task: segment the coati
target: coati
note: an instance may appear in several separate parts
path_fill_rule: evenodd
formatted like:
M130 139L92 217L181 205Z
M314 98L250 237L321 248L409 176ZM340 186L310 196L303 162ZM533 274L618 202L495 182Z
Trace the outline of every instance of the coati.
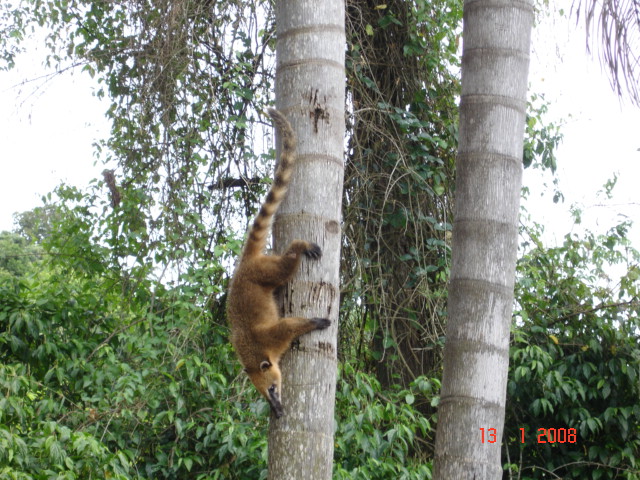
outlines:
M277 211L287 191L295 159L296 139L291 126L283 114L273 108L267 111L282 138L282 152L276 168L271 188L250 230L238 265L231 281L227 301L227 312L231 327L231 342L245 370L258 391L267 399L276 418L282 417L280 359L295 338L313 330L327 328L331 322L325 318L280 317L274 295L275 289L287 283L298 269L302 255L314 260L321 258L321 249L317 244L295 239L281 256L263 254L272 218Z

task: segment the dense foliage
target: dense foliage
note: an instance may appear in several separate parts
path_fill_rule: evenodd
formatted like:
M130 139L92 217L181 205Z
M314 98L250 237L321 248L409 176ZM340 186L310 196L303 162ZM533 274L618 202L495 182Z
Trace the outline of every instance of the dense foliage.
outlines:
M266 479L266 434L269 408L243 376L229 345L227 328L216 317L217 311L204 309L209 299L202 294L201 280L221 268L228 254L237 254L239 244L228 244L208 266L182 274L173 290L135 270L143 264L124 272L113 260L111 249L101 244L100 218L85 206L96 201L95 197L65 187L58 189L58 207L45 209L56 214L41 244L45 260L32 267L28 273L16 272L0 280L0 477L10 479L79 479L212 478ZM416 445L430 435L431 423L416 410L416 397L434 398L438 390L438 381L419 378L406 390L395 388L384 391L374 377L347 364L341 366L336 441L336 475L340 478L424 478L430 467L413 455ZM15 258L15 248L0 249L0 258ZM209 294L218 293L213 285Z
M87 228L98 223L98 217L71 203L90 201L86 196L63 199L55 211L58 218L42 245L45 261L35 263L28 273L17 272L0 282L0 474L5 478L266 478L266 434L268 406L247 383L231 353L225 329L201 305L207 302L194 286L204 272L189 272L180 277L179 287L171 289L149 279L132 285L111 263L109 249L98 246ZM636 460L640 442L638 319L638 256L625 239L626 223L601 236L568 237L562 247L544 248L534 227L527 231L527 246L519 266L518 303L511 359L505 459L513 478L638 478ZM354 361L341 362L337 398L335 478L428 478L433 420L418 409L420 401L437 402L439 380L419 377L406 388L384 387ZM539 429L576 429L576 443L538 444ZM607 282L611 264L623 265L620 278ZM13 258L15 249L1 250L1 257ZM220 260L207 268L217 269L227 253L221 252Z
M455 150L457 142L458 49L462 11L462 2L445 0L410 2L395 0L374 8L366 1L350 2L347 9L348 51L348 109L352 111L345 176L344 210L345 254L341 270L344 287L343 310L350 320L343 331L348 337L351 329L369 332L358 350L344 353L355 355L373 368L383 385L408 384L417 376L438 374L440 366L449 261Z
M625 222L613 227L606 234L566 235L563 245L553 248L543 248L538 229L529 229L525 252L519 263L519 279L516 289L517 307L512 346L508 399L507 432L505 436L509 466L514 478L640 479L640 466L637 461L640 451L640 253L633 248L627 238L629 224ZM550 429L572 429L576 436L572 441L552 442L543 433ZM522 443L522 427L526 435Z
M640 255L628 239L631 222L624 221L600 236L587 231L582 234L567 234L562 245L547 249L542 241L544 227L534 224L524 228L520 259L518 264L508 390L508 404L504 445L504 459L509 478L528 479L557 478L640 479L640 467L636 460L640 454L640 341ZM556 171L555 150L561 138L559 128L554 124L540 125L548 106L535 95L532 100L527 126L524 159L525 166ZM615 177L603 185L602 193L609 199L617 181ZM555 203L564 198L554 177L552 195ZM582 212L574 207L574 218L579 230Z

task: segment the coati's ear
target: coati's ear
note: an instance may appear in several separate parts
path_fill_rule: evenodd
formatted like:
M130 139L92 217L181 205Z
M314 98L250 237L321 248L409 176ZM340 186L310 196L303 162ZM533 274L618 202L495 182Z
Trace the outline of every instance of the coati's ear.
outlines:
M260 363L260 368L263 372L270 368L272 365L269 361L265 360Z

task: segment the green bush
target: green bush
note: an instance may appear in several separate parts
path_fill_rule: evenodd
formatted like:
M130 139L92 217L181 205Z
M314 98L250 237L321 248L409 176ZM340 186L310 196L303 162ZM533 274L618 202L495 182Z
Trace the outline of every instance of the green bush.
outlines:
M640 455L640 349L640 321L638 252L632 249L627 239L628 224L621 224L604 235L567 236L563 245L549 249L542 248L536 233L531 234L534 246L520 261L516 297L519 303L512 345L508 396L507 429L505 439L508 467L520 479L562 478L593 479L640 479L640 467L635 459ZM575 442L538 443L537 433L551 428L571 428L578 435ZM609 278L612 271L622 272L617 280ZM521 442L521 428L525 429L525 444Z

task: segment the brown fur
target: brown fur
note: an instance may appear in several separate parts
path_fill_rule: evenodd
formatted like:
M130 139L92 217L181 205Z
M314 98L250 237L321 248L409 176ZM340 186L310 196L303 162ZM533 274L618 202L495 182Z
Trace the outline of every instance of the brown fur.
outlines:
M321 249L317 244L300 240L293 241L281 256L263 254L272 218L286 194L295 160L295 136L289 123L280 112L270 109L269 113L282 138L282 154L276 169L272 186L249 232L239 264L232 279L227 300L227 312L231 327L231 341L240 360L254 385L269 402L275 416L279 418L283 413L281 401L281 376L279 361L294 339L313 330L327 328L331 321L323 318L280 317L274 297L274 289L287 283L296 273L303 255L313 259L321 258Z

